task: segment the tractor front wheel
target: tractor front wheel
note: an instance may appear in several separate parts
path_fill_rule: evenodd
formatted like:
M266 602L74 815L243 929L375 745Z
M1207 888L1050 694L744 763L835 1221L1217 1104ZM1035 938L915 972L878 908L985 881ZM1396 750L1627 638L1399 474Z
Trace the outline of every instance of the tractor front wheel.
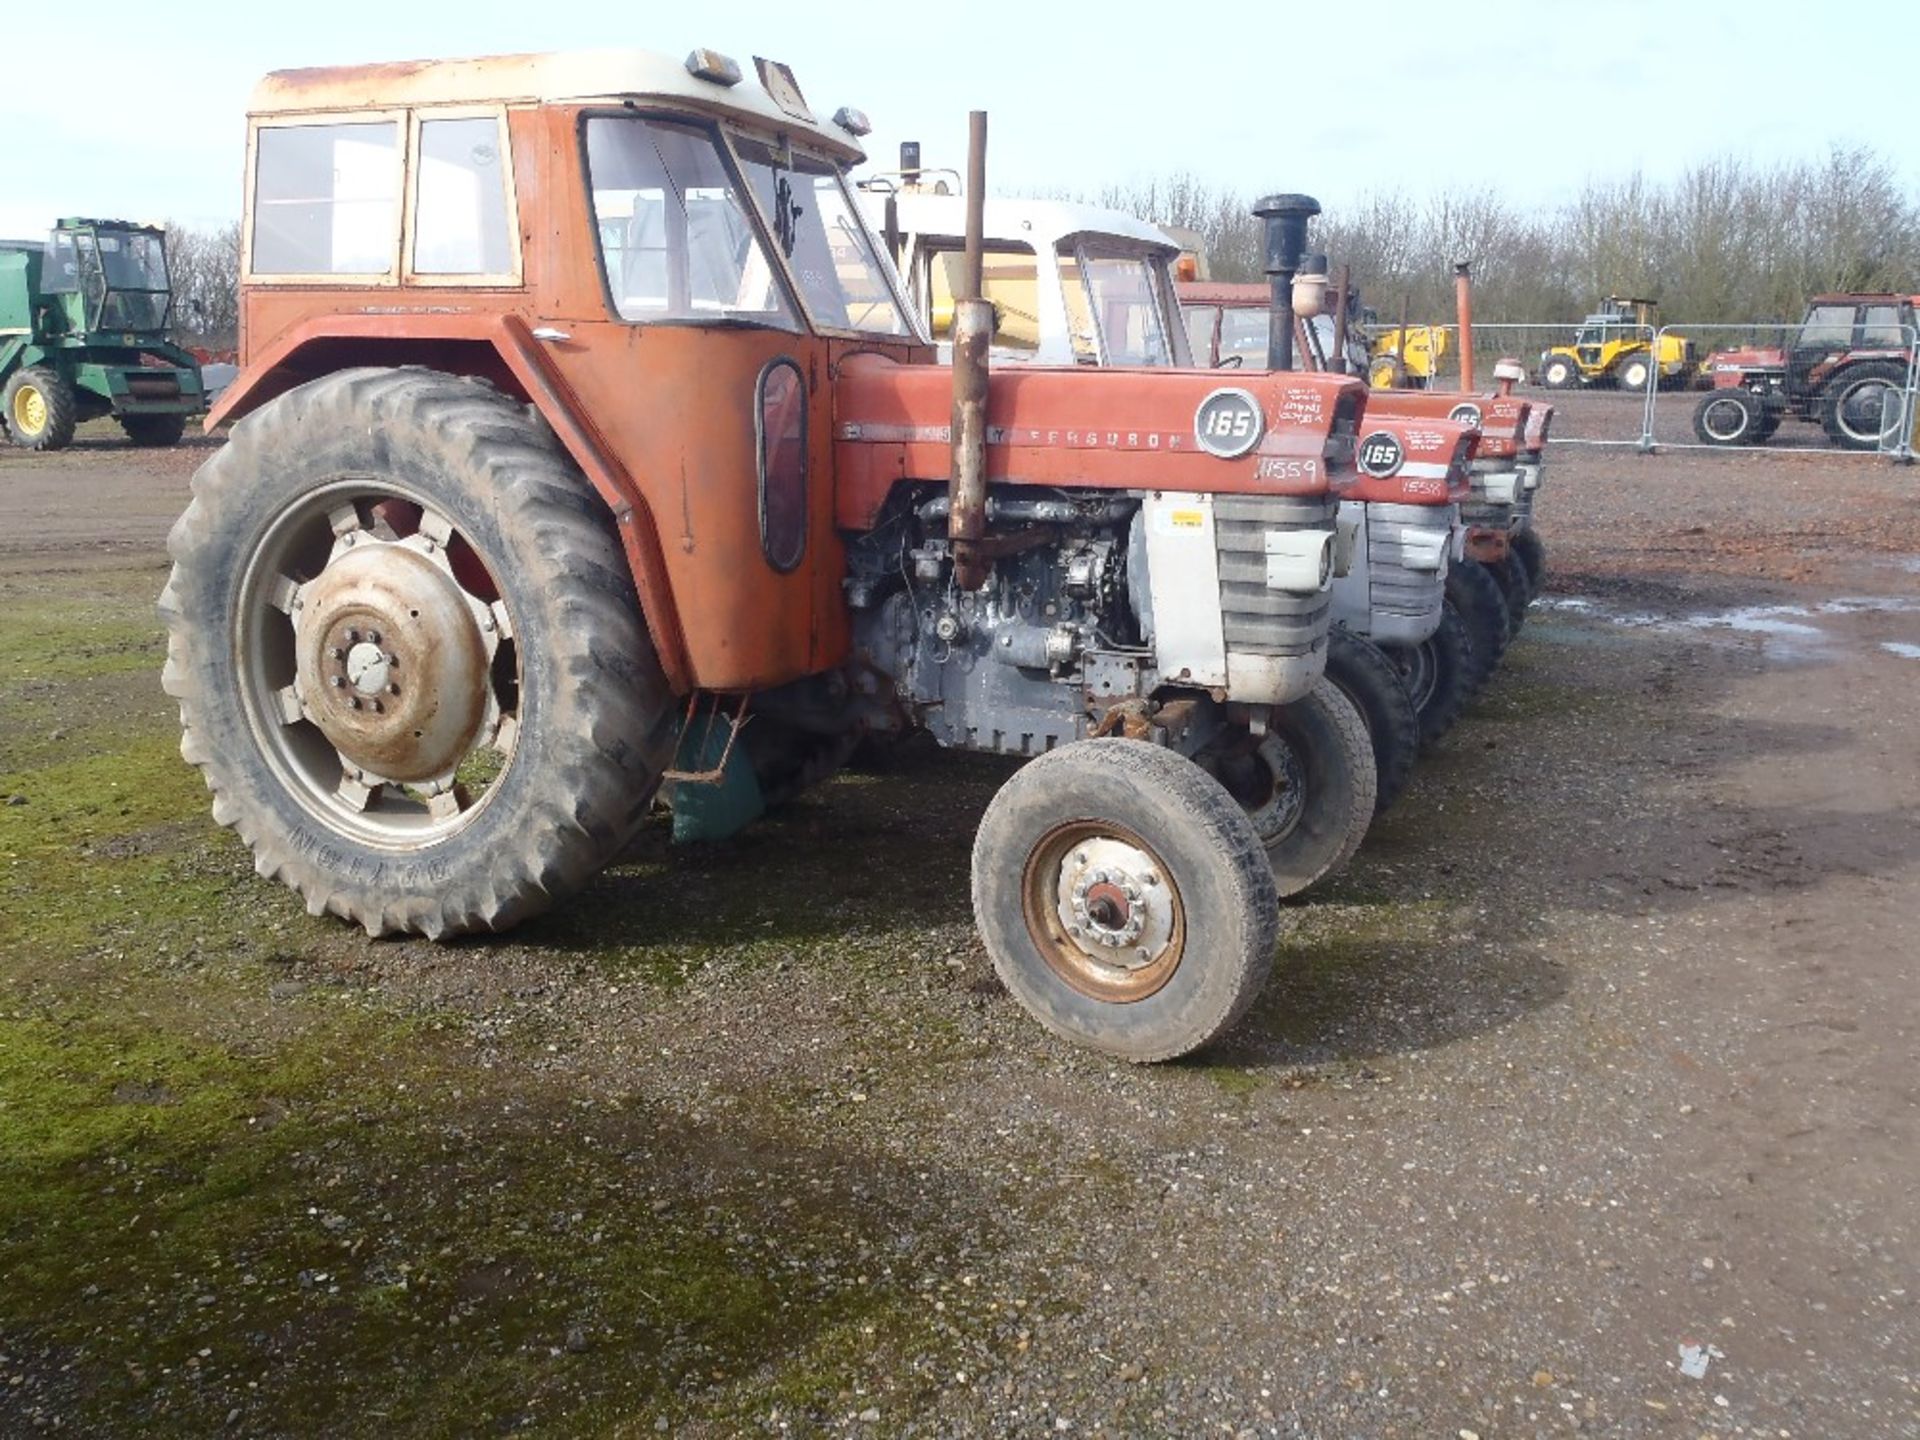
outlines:
M177 445L184 436L187 417L177 414L124 414L119 417L119 422L131 443L135 446L161 448Z
M1418 645L1386 647L1386 653L1399 670L1418 717L1420 742L1427 747L1439 741L1455 723L1467 698L1472 668L1471 646L1465 623L1452 601L1444 601L1441 622L1432 635Z
M1233 729L1194 757L1245 809L1266 851L1278 895L1297 895L1345 866L1359 848L1375 813L1378 781L1372 740L1364 716L1332 680L1323 676L1301 700L1271 710L1264 733Z
M1467 691L1470 697L1485 687L1503 658L1512 633L1509 612L1501 588L1483 564L1470 560L1449 566L1444 596L1462 618L1469 644Z
M345 370L297 387L246 418L193 479L193 499L168 538L174 569L158 604L169 633L163 687L180 702L183 752L213 791L213 816L250 846L258 872L296 889L312 914L333 913L377 934L447 935L505 929L577 889L617 854L642 820L674 745L676 706L654 655L610 514L549 433L509 398L479 382L418 368Z
M1048 1029L1072 1042L1134 1062L1166 1061L1203 1046L1233 1026L1252 1003L1272 967L1278 936L1277 897L1259 837L1235 799L1193 761L1138 740L1100 739L1066 745L1026 764L997 792L981 820L972 855L972 893L977 923L998 976L1017 1000Z
M1511 549L1504 559L1496 563L1483 564L1483 568L1494 580L1507 610L1509 637L1517 636L1524 623L1532 592L1527 570L1517 555Z
M1544 543L1532 528L1515 531L1510 537L1510 550L1519 559L1526 572L1529 588L1529 599L1537 598L1543 589L1546 572L1546 549Z
M1575 388L1581 382L1581 371L1571 356L1552 354L1543 363L1540 375L1540 383L1547 389L1563 390Z
M4 416L4 427L13 444L31 451L55 451L66 447L73 439L77 421L77 398L70 384L55 370L33 365L14 372L0 392L0 416Z
M1751 391L1741 387L1718 388L1707 394L1696 407L1693 422L1697 439L1706 444L1716 446L1743 446L1764 443L1766 411L1763 401Z
M1652 366L1646 355L1634 354L1620 362L1615 369L1615 382L1620 391L1645 394L1652 376Z
M1366 723L1374 755L1376 774L1375 815L1384 812L1397 800L1411 778L1420 743L1418 711L1400 669L1383 650L1365 637L1337 628L1331 634L1325 674L1360 712Z

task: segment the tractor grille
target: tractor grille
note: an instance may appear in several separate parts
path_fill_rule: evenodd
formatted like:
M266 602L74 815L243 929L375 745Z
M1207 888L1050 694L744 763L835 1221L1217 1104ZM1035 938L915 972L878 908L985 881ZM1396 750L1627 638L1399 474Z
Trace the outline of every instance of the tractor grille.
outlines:
M1327 590L1305 597L1267 587L1267 532L1278 530L1332 530L1338 503L1331 498L1219 495L1214 504L1215 534L1226 650L1230 652L1270 656L1308 655L1323 643L1331 622L1331 596Z
M1443 603L1447 556L1458 511L1456 506L1417 506L1377 503L1367 505L1369 602L1373 612L1425 619L1438 613ZM1432 563L1437 552L1439 564Z

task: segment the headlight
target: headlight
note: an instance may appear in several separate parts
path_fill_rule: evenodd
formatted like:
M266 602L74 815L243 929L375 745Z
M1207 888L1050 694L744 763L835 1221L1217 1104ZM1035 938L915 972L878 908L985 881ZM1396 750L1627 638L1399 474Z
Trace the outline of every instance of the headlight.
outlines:
M1476 488L1481 490L1486 501L1493 504L1510 505L1516 502L1520 489L1521 477L1517 471L1486 472L1476 477Z

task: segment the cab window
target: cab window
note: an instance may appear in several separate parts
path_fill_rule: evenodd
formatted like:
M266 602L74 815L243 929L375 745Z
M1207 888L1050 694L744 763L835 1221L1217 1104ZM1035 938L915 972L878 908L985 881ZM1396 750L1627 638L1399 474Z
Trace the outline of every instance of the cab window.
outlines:
M617 315L628 321L734 322L798 331L801 324L753 225L747 200L722 156L714 133L697 126L663 120L625 116L590 118L586 123L586 144L592 205L607 285Z
M257 132L250 260L250 272L260 275L332 275L383 276L393 272L399 232L401 129L398 119L363 122L262 126Z
M1160 292L1148 261L1142 256L1103 255L1092 253L1085 255L1082 267L1091 315L1106 365L1167 367L1173 363L1172 345L1165 326Z
M1910 343L1907 328L1903 325L1899 306L1870 306L1865 309L1861 340L1863 346L1879 348L1901 348Z
M1038 261L1031 247L990 248L983 256L983 297L993 304L995 329L992 341L994 348L1030 354L1038 351L1041 338ZM928 255L925 290L929 328L936 342L951 340L955 298L961 286L964 257L960 250L935 250Z
M1852 306L1816 306L1811 309L1804 324L1797 343L1803 347L1843 348L1852 345L1856 309Z
M500 122L495 116L422 118L418 130L412 272L427 276L511 276L515 269L508 195L507 159Z

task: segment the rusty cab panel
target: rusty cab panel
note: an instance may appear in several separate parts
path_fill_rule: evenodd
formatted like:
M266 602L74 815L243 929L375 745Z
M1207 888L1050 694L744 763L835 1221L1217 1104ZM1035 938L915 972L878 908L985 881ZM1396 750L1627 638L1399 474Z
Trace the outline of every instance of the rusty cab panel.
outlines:
M482 376L537 406L614 513L660 658L677 690L745 691L839 665L848 653L841 542L833 524L831 374L839 353L874 349L898 359L930 358L889 291L843 253L849 233L828 229L840 183L832 163L812 163L777 135L742 132L686 110L637 104L408 104L336 114L256 114L250 133L242 317L242 373L209 423L235 418L305 380L346 366L416 364ZM325 195L329 176L339 189L387 197L379 207ZM829 326L812 323L820 294L839 298ZM788 217L778 228L761 218L778 203Z

